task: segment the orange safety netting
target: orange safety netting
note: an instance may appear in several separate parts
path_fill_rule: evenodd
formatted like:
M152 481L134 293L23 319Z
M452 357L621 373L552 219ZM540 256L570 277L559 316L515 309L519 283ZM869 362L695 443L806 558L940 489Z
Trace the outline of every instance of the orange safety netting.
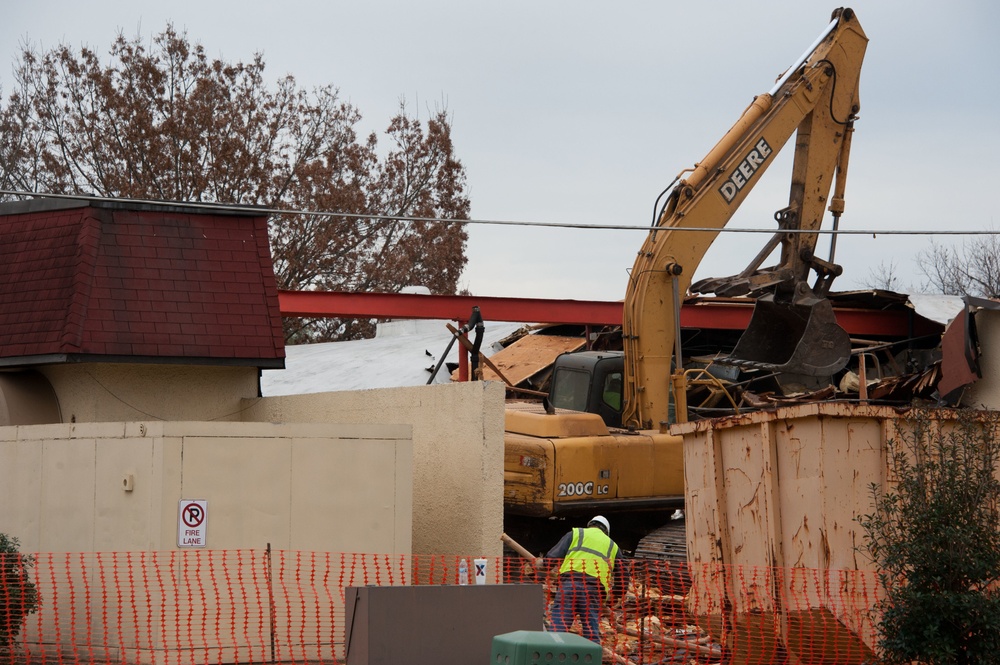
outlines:
M29 615L11 641L10 652L22 663L340 663L344 662L345 587L459 584L463 558L470 584L476 584L474 557L364 554L253 550L187 550L154 552L38 553L27 571L40 600L37 611ZM600 636L605 662L642 664L693 663L861 663L874 661L875 631L871 609L881 594L874 572L860 571L672 564L657 561L627 560L619 566L618 586L611 603L598 602ZM560 598L559 561L547 561L544 567L523 559L493 557L485 559L486 584L541 584L546 601L545 626L550 629L570 597ZM12 625L20 589L11 589L9 575L0 577L0 662L4 662L3 636ZM581 619L569 616L568 629L576 633L586 630Z

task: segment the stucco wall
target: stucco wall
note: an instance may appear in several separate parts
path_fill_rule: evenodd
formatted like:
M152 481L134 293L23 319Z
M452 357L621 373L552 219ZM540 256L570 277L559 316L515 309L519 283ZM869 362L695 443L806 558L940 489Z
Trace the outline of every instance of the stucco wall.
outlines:
M414 451L413 507L413 554L455 554L473 556L498 556L502 554L501 534L503 527L503 444L504 390L502 384L495 382L468 382L454 384L262 398L247 401L243 417L248 420L276 422L375 423L387 421L402 423L412 427ZM372 467L362 471L365 478L375 478L382 470Z
M498 556L503 552L499 539L503 526L502 503L503 463L503 387L495 382L454 384L260 398L256 368L87 363L39 367L58 399L58 417L64 424L195 421L262 423L401 424L410 425L414 442L412 542L413 553ZM364 482L379 475L379 465L356 465L354 472ZM75 456L83 454L78 445L62 449L68 469L78 464ZM229 452L219 452L203 459L208 466L222 464ZM40 471L31 467L32 459L25 459L12 466L31 475ZM85 526L74 522L72 543L83 539ZM364 551L365 541L342 544L344 551ZM113 451L117 433L100 445ZM137 544L127 540L127 547L148 547L148 539ZM253 438L255 430L247 430L246 437ZM50 500L45 492L39 500ZM137 454L129 447L127 455Z
M50 382L57 396L63 422L123 422L149 420L220 421L240 421L241 399L258 395L258 371L256 367L232 367L142 364L82 363L44 366L38 369Z
M369 556L410 554L412 539L413 449L409 426L377 424L134 422L61 424L0 427L0 531L19 538L22 551L73 555L39 557L36 580L43 603L41 613L25 627L24 643L33 653L72 654L88 639L110 658L143 663L173 661L196 645L204 645L201 662L237 662L255 640L250 635L220 634L218 626L250 625L259 609L253 598L227 601L213 592L234 593L229 580L214 577L223 572L259 598L259 557L246 552L272 549L294 552L362 552ZM179 541L188 536L180 516L181 504L195 500L205 501L204 548L180 550ZM311 656L339 649L334 623L342 625L343 609L337 593L326 599L333 611L324 615L323 640L309 646ZM270 607L282 616L307 600L296 588L282 590ZM306 577L327 575L340 580L336 560L321 557L302 566ZM96 608L101 617L116 617L111 625L74 621L73 617L87 617ZM115 562L111 569L96 564L91 552L110 552ZM191 622L189 616L214 618L222 624Z
M412 524L412 446L408 426L379 424L324 426L313 424L151 422L42 425L0 428L0 531L20 538L23 552L164 551L177 548L179 501L197 499L208 501L207 549L264 548L268 542L276 549L409 553ZM357 473L358 468L379 468L380 474L367 478Z

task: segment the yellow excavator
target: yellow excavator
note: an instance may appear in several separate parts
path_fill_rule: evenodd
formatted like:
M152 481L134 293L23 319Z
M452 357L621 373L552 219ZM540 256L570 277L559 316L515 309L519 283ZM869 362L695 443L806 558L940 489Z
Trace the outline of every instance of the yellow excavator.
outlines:
M681 437L668 434L669 423L687 418L678 314L682 295L690 290L727 296L750 295L757 301L750 324L724 363L771 372L789 390L822 386L850 361L851 345L846 332L837 325L827 294L841 267L833 263L833 241L829 261L815 256L818 233L827 209L836 229L844 208L844 192L853 128L859 109L859 77L867 39L852 9L836 9L827 28L766 93L758 95L728 132L703 159L681 173L658 200L653 223L631 271L624 302L621 352L586 352L561 355L554 366L548 401L542 405L509 403L505 422L505 532L533 552L544 551L567 529L566 519L581 519L597 513L611 516L613 534L623 548L640 556L685 560L686 544L682 519L684 480ZM743 271L734 276L689 283L710 245L794 134L795 148L788 205L776 212L777 232ZM774 267L760 267L780 246L780 261Z

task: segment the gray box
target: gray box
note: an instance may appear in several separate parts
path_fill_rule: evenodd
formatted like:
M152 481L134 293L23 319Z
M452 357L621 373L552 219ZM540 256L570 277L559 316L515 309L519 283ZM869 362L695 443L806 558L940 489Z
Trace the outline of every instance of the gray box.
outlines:
M514 584L510 585L445 585L377 587L345 587L345 649L347 665L399 665L405 663L434 663L438 665L465 665L489 662L494 636L521 630L543 631L544 596L541 584Z

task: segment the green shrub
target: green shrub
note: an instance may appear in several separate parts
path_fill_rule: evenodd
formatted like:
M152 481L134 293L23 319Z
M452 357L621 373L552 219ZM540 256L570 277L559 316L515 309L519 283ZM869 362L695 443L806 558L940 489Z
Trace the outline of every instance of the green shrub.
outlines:
M39 606L39 595L30 574L35 562L33 556L20 554L19 549L20 542L16 539L0 532L0 655L9 650L28 616L36 612Z
M886 664L919 662L937 665L997 662L1000 646L1000 484L996 476L1000 454L999 420L996 413L962 413L954 423L917 416L910 429L887 443L887 462L896 482L888 488L872 487L875 511L858 519L865 533L865 548L875 565L887 595L875 607L881 654Z

